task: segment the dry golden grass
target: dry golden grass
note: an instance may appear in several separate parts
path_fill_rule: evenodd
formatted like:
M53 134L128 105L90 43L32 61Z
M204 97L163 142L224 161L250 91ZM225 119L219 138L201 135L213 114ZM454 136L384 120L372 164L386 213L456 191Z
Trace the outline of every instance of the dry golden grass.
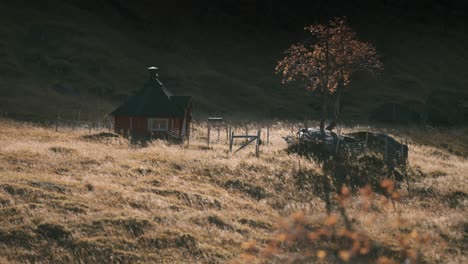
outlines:
M279 123L272 128L271 145L262 147L260 158L255 158L252 146L233 156L228 155L224 131L219 142L206 149L204 125L196 125L190 145L177 145L155 140L144 147L131 144L125 139L84 140L88 131L63 129L58 132L28 124L2 120L0 126L0 262L74 263L127 263L131 262L166 263L222 263L238 257L243 252L242 243L251 240L264 243L274 235L274 226L280 219L298 211L305 211L311 224L322 222L326 218L325 203L315 194L297 190L293 182L297 171L306 169L321 173L321 168L314 163L285 152L286 144L281 137L289 133L290 127ZM424 259L430 263L467 263L467 228L468 163L465 157L451 153L447 148L458 148L459 153L468 153L468 149L460 149L466 139L460 131L439 133L440 138L423 134L416 129L390 131L393 135L411 137L410 160L412 198L405 196L397 208L407 220L407 228L440 237L447 241L448 248L443 249L435 242L423 250ZM369 219L350 212L350 217L373 239L391 248L398 246L387 221L396 217L397 211L388 210L372 220L373 224L368 226ZM446 149L441 149L436 142L449 141Z

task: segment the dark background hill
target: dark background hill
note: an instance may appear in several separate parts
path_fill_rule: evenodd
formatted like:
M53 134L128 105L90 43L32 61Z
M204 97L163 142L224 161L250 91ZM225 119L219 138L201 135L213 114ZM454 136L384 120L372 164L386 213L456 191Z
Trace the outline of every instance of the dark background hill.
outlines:
M467 121L468 117L468 64L467 5L464 1L434 0L404 1L400 0L314 1L220 0L216 1L84 0L46 0L42 1L2 0L0 4L0 111L14 118L31 120L54 119L59 112L62 117L88 119L102 118L130 94L141 87L148 75L145 69L151 65L159 66L161 78L174 93L195 96L195 116L218 115L234 118L296 118L313 117L318 114L318 104L299 84L282 86L273 69L289 44L308 38L302 29L309 24L326 21L332 17L345 15L363 40L373 43L381 55L386 70L376 78L362 74L354 76L344 107L346 120L365 121L370 120L412 122L429 119L435 124L459 124Z

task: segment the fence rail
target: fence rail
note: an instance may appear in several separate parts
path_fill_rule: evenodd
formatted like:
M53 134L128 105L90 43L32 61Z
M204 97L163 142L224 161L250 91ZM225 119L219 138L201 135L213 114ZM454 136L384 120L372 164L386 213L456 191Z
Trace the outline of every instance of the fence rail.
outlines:
M223 120L223 122L210 126L207 121L195 120L191 126L191 137L194 139L204 140L212 144L225 144L229 145L233 131L237 138L243 138L248 139L250 134L255 133L260 130L262 136L261 145L268 145L272 144L272 135L271 130L281 130L283 134L280 136L286 136L289 134L295 135L299 128L318 127L318 122L309 120L301 121L284 121L280 120L260 121L228 120ZM87 132L108 130L110 132L114 131L114 121L110 118L99 120L75 120L62 118L59 116L54 120L50 120L31 122L36 125L57 131L70 130L87 130ZM385 155L385 159L399 161L407 159L407 150L400 147L404 144L390 144L385 144L385 149L378 150ZM367 141L350 142L338 147L346 149L350 154L355 155L365 152L368 146ZM330 144L329 149L333 150L337 148L336 144ZM169 135L177 135L179 131L171 130ZM0 118L6 118L6 113L1 111ZM198 133L193 133L194 127ZM278 138L278 134L274 135ZM206 129L208 127L208 134Z
M105 130L114 131L114 125L113 121L109 119L103 120L94 121L84 120L74 120L58 118L54 120L28 121L23 121L25 123L40 127L57 131L57 132L65 130L88 130L89 132L94 131L100 131ZM9 120L9 118L0 115L0 119Z

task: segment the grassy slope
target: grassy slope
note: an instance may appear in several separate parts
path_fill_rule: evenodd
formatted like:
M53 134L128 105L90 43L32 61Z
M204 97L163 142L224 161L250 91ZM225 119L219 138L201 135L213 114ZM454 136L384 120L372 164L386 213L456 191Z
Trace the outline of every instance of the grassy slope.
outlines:
M82 139L87 131L63 130L59 132L5 120L0 123L0 255L2 261L60 262L81 261L86 263L115 261L170 262L222 262L237 257L241 250L241 242L254 239L261 244L271 237L278 219L298 210L305 210L312 226L322 223L325 218L324 202L313 193L297 191L294 184L299 158L284 153L285 144L281 138L289 130L279 123L272 131L272 146L263 146L260 159L253 158L252 149L246 149L230 159L226 153L227 145L215 145L213 150L204 150L204 127L196 126L190 147L155 142L144 148L132 146L124 139L92 141ZM406 229L439 236L448 241L449 248L443 249L435 241L422 251L427 262L454 263L466 263L467 200L468 184L466 176L467 160L436 147L414 143L410 147L411 184L413 197L404 197L398 209L408 221ZM355 226L386 247L396 249L395 230L386 225L398 213L391 209L372 219L350 213ZM393 134L409 136L414 142L434 141L437 133L422 133L416 130L393 130ZM458 138L458 142L448 142L450 148L466 140L463 131L448 130L437 137ZM301 168L321 172L315 164L301 160Z
M281 57L281 53L290 43L302 40L305 36L283 32L274 32L240 24L237 20L218 14L223 25L198 21L192 17L158 16L151 12L144 12L144 6L133 6L143 20L151 21L151 24L125 17L106 1L73 1L61 1L49 0L42 4L34 4L24 1L5 1L0 4L0 110L18 118L35 119L39 118L54 119L58 111L69 118L80 110L82 118L103 117L118 102L117 98L139 88L147 76L145 69L148 65L158 65L161 69L162 78L175 93L194 95L197 115L214 114L229 116L255 118L259 117L300 118L316 112L307 105L312 102L300 85L283 88L274 73L275 61ZM377 79L364 76L357 77L351 88L354 92L346 99L346 114L349 118L366 121L368 112L384 102L408 103L422 111L424 101L431 91L438 89L454 91L464 94L468 82L465 72L468 62L466 30L459 26L450 30L444 35L441 26L434 26L437 22L425 24L415 22L407 23L395 17L375 15L362 17L356 12L352 21L362 38L375 44L383 56L386 71ZM62 87L62 95L53 90L57 86ZM105 99L99 100L98 91L103 91ZM65 95L77 90L81 95Z

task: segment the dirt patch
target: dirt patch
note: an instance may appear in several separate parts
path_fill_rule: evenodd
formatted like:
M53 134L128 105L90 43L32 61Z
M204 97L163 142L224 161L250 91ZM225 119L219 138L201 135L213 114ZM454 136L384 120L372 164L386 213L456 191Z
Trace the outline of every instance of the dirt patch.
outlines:
M35 201L39 199L49 199L51 200L61 198L55 194L47 193L39 189L31 188L26 188L26 187L9 184L2 184L4 185L0 185L1 190L2 189L12 196L28 201Z
M223 208L220 202L214 198L203 196L199 194L195 194L187 193L175 190L148 189L150 190L145 190L159 195L167 197L168 196L172 196L176 197L180 200L187 206L203 210L208 208L220 210Z
M29 185L37 188L44 189L50 191L62 193L66 193L69 192L69 189L61 185L49 182L31 181L28 182Z
M468 200L468 194L464 192L460 191L455 191L445 196L445 200L447 201L450 208L463 208L464 206L464 204L466 204Z
M437 190L431 187L417 187L411 189L411 194L423 198L423 200L431 199L435 199L442 203L446 203L451 208L463 208L468 200L468 194L461 191L457 191L446 194L441 193Z
M440 231L438 232L440 237L445 240L448 244L447 252L448 251L452 253L462 252L465 256L468 252L468 222L464 221L462 221L455 225L450 228L452 232L457 233L458 233L462 236L452 237L450 236L445 233Z
M238 171L241 172L242 170L246 170L251 172L264 173L268 171L269 171L269 167L265 166L266 165L253 164L249 164L245 162L241 162L237 167Z
M100 132L100 133L88 135L81 136L80 138L84 140L93 141L100 141L106 139L118 138L121 137L117 134L108 132Z
M79 204L75 204L67 203L63 205L63 210L74 213L81 214L86 214L88 207L84 205Z
M197 175L203 176L207 176L213 178L219 178L220 175L234 175L240 171L232 170L229 166L225 165L215 165L207 163L197 167L193 169L193 173ZM191 161L194 162L198 162L196 159L195 161Z
M18 167L15 169L18 171L23 171L25 167L30 169L36 167L38 163L36 159L32 158L20 157L12 156L8 156L3 158L7 163L13 166L14 166Z
M7 208L1 208L0 211L0 218L2 218L2 220L7 218L19 215L22 213L21 210L15 207L9 207Z
M182 209L183 211L183 209L177 206L173 205L169 206L168 208L173 211L180 212Z
M106 241L94 240L83 239L83 240L76 241L71 245L74 262L79 263L139 263L142 261L140 256L130 253L128 250L116 249L116 247L133 248L136 246L135 245L126 243L128 245L123 245L122 246L123 242L119 243L110 240Z
M433 178L437 178L442 177L447 175L447 173L440 171L434 171L430 173L429 172L428 176Z
M130 206L131 207L135 209L142 210L149 210L149 207L145 204L140 202L130 201L128 203Z
M206 218L206 220L208 224L213 225L218 228L222 230L225 230L242 234L247 234L248 232L247 230L243 229L236 228L219 217L215 215L211 215ZM204 218L201 222L199 219L195 219L194 222L199 225L201 226L205 226L207 225Z
M411 191L412 195L413 195L426 198L435 198L439 196L440 196L439 192L435 189L432 187L414 187L416 188L411 188Z
M86 214L87 210L89 208L87 205L79 203L57 201L52 201L47 204L47 205L53 208L59 209L60 210L65 213L67 213Z
M421 167L417 166L415 167L410 167L408 174L411 178L436 178L443 177L447 175L447 173L439 170L428 172L423 171Z
M4 184L0 186L2 188L9 194L13 196L20 195L18 196L23 196L29 192L31 190L23 188L17 186L6 184Z
M142 176L145 176L149 174L153 173L153 170L152 170L148 168L138 168L133 170L135 171L135 172Z
M99 161L91 159L85 159L79 162L82 168L84 169L88 169L100 166L102 164Z
M28 249L31 249L37 242L36 235L31 230L25 229L14 229L10 230L0 229L0 245L2 245L10 247L20 247Z
M76 150L68 148L62 147L52 147L48 149L50 151L57 154L67 155L71 155L76 154Z
M54 173L60 175L65 175L71 172L70 171L70 170L66 168L58 168L54 170Z
M210 224L214 225L219 228L221 229L230 230L234 230L234 228L230 225L226 223L220 218L216 216L209 216L207 219Z
M71 233L62 226L57 224L48 223L44 223L39 225L38 224L36 232L40 235L46 239L51 240L53 240L61 243L66 242L68 242L72 237Z
M162 184L160 180L155 179L150 181L149 180L149 184L156 187L160 187Z
M273 227L269 224L261 221L249 219L243 219L245 218L241 219L240 218L239 223L240 223L244 225L247 225L253 228L259 228L267 230L271 230L272 228Z
M444 151L436 150L432 150L434 151L430 152L430 155L441 159L446 160L450 159L450 155L447 155L449 154L442 152Z
M239 180L227 180L223 185L223 187L227 189L236 190L244 193L255 199L260 200L266 198L266 192L263 188L246 183L242 182Z
M94 186L90 183L85 184L85 187L87 191L91 192L95 190Z
M83 232L89 233L95 235L101 233L115 233L117 230L120 234L122 230L127 234L132 237L139 237L143 235L145 231L152 227L152 225L149 220L144 219L128 218L123 219L104 219L93 221L91 225L87 225L83 226Z
M164 249L175 248L179 250L183 250L195 256L201 256L203 253L201 249L199 248L198 243L195 237L189 234L178 234L167 232L162 235L158 237L145 237L140 239L139 243L144 245L146 247L158 249Z
M468 253L468 222L465 222L460 225L461 226L461 230L463 230L463 236L461 240L460 240L462 247L461 245L462 250L464 253Z
M311 191L315 194L319 195L323 193L324 192L323 187L323 183L324 179L326 176L319 174L312 170L301 169L296 172L293 174L294 182L295 187L299 190L302 191L306 190L307 191Z
M6 197L0 193L0 208L6 207L12 205L12 200Z

